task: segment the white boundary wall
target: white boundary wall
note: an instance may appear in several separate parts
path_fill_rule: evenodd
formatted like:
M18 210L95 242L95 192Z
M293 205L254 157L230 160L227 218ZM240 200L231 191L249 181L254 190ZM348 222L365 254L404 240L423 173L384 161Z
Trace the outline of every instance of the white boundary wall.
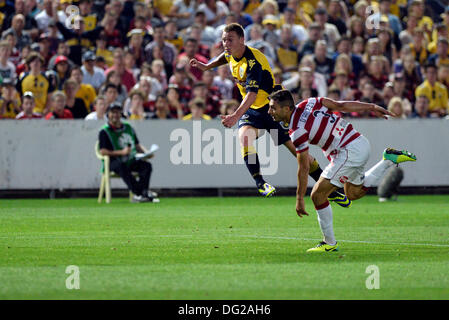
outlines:
M100 163L95 156L94 147L102 122L75 120L48 121L44 120L27 120L21 121L1 120L0 125L0 190L17 189L98 189L100 181ZM204 121L149 120L145 121L131 121L142 144L148 147L154 142L161 147L152 161L154 169L150 185L155 188L177 188L252 187L254 184L241 159L239 146L228 137L238 130L225 129L219 121ZM417 154L418 159L417 163L407 163L402 165L405 175L402 186L449 186L449 121L441 119L407 120L352 120L354 127L369 139L372 148L371 157L367 168L380 160L383 149L388 146L400 149L407 149ZM259 149L264 170L267 175L266 180L278 187L296 187L296 161L284 147L277 149L265 135L258 143L265 148ZM323 169L327 162L321 151L314 146L309 150L318 160ZM124 183L119 179L113 179L113 187L124 188ZM183 159L192 164L175 164ZM181 143L184 153L180 152ZM234 143L234 148L228 146Z

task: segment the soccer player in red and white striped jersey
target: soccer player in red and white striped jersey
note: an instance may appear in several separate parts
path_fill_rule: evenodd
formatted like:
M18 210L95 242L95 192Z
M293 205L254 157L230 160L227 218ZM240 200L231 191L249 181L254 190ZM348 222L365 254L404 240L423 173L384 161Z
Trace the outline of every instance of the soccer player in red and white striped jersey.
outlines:
M291 93L287 90L280 90L270 95L269 113L275 121L282 121L289 124L289 132L291 140L296 148L298 164L298 180L296 206L296 211L299 216L308 215L305 209L304 198L307 188L308 172L309 168L308 153L310 144L319 146L330 161L312 190L311 197L316 209L320 226L325 240L307 251L317 252L337 251L338 247L333 231L332 210L328 200L329 194L344 186L346 196L351 200L356 200L364 196L369 187L377 185L380 179L390 166L406 161L416 161L416 157L411 153L388 148L384 151L382 160L365 173L364 168L369 158L370 152L370 145L368 140L353 128L350 123L333 113L334 111L345 112L361 112L370 111L378 117L388 118L395 115L387 110L375 104L352 101L343 101L339 102L328 98L310 98L295 106Z

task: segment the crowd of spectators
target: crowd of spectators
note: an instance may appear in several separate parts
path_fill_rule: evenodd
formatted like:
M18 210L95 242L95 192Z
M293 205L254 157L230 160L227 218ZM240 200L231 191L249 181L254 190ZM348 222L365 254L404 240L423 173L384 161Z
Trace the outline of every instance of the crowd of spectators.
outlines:
M403 118L443 117L449 113L448 91L449 85L449 10L441 0L280 0L147 0L139 1L117 0L0 0L0 78L1 84L0 119L104 119L107 106L117 101L123 106L124 116L129 119L213 119L222 114L231 114L239 105L241 97L227 66L204 72L189 65L191 57L205 63L222 52L221 33L226 24L236 22L244 26L247 45L259 49L267 56L276 81L292 92L297 102L313 96L325 96L338 100L356 100L375 103L389 109ZM345 114L344 117L371 118L370 114Z

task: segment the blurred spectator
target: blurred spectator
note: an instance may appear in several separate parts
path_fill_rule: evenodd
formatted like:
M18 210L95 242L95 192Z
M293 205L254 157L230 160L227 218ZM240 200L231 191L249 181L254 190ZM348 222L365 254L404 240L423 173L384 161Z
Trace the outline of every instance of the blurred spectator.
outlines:
M323 34L325 40L327 41L329 50L333 51L336 47L337 42L341 36L338 30L335 25L327 22L328 18L327 12L325 8L320 7L315 10L314 21L318 23L320 27Z
M105 97L101 95L100 95L95 98L95 99L93 103L93 111L86 116L84 120L107 120L106 111L108 106L107 106Z
M365 30L365 22L361 17L354 15L349 20L349 27L347 31L347 36L352 39L357 38L355 37L360 37L365 40L367 36Z
M17 89L20 95L23 95L25 92L30 91L32 92L35 98L36 107L33 111L40 114L44 115L48 112L47 99L49 95L54 89L51 84L43 73L41 68L43 64L43 59L41 55L35 52L31 52L26 59L27 68L29 68L29 72L22 74L17 84Z
M279 40L278 36L276 33L280 23L279 19L276 16L272 15L266 15L263 20L262 22L263 30L263 39L267 42L269 43L272 48L276 48L278 44Z
M402 46L404 46L408 45L413 42L413 37L415 28L418 26L418 20L417 16L413 14L409 14L409 15L404 17L403 19L406 23L406 28L400 32L399 36L399 40L400 40Z
M433 26L433 22L432 19L424 14L425 10L424 0L411 0L408 7L408 14L416 15L418 19L418 26L422 28L429 36Z
M314 61L316 65L316 72L320 73L321 74L325 77L326 81L328 81L334 68L334 61L327 53L327 42L324 40L318 40L315 46L314 55Z
M75 96L82 99L88 111L90 111L91 110L91 106L93 103L97 95L95 90L93 86L89 84L85 83L83 83L83 74L80 67L76 66L70 70L70 79L74 80L77 83L78 87L78 91L77 91Z
M438 69L438 74L437 78L439 82L446 86L446 88L449 88L449 64L441 64Z
M339 101L344 101L342 100L350 101L354 100L354 90L350 87L349 82L348 73L346 70L342 69L336 69L335 74L335 78L332 84L329 89L333 90L337 89L340 93Z
M301 48L303 44L308 38L309 37L307 32L305 28L301 25L296 23L296 11L289 7L284 8L284 13L281 20L281 25L290 25L292 30L293 38L294 38L293 45L297 47L298 52Z
M71 112L68 108L65 108L66 104L66 96L64 92L60 91L55 91L52 95L50 100L51 110L45 117L46 120L63 119L73 119L73 116Z
M160 94L156 97L155 104L155 110L151 117L149 118L153 119L172 119L172 118L168 101L167 96L164 94Z
M391 14L390 10L391 4L391 0L380 0L379 3L379 12L373 13L372 17L374 21L380 21L382 17L387 17L389 26L393 31L397 36L402 30L402 26L400 21L398 17L393 14Z
M216 42L212 42L212 44L208 45L202 42L202 35L205 31L202 26L198 24L194 24L188 29L187 30L188 38L192 38L196 40L197 42L197 53L208 59L210 58L210 47ZM215 31L213 28L212 32L212 36L215 38ZM221 33L220 35L219 39L220 37L221 39ZM210 26L206 26L204 27L208 27Z
M3 1L3 5L0 11L4 14L4 18L2 26L1 26L3 31L11 27L12 21L15 15L22 14L25 18L25 23L23 29L31 32L32 31L37 30L37 24L36 20L30 13L31 8L27 5L25 5L25 0L17 0L13 1Z
M215 30L219 28L214 28L208 25L207 24L206 16L204 11L197 11L195 15L194 23L191 27L187 29L186 34L190 37L196 38L199 43L199 47L206 48L209 52L209 48L217 42L217 38L221 40L221 33L218 35ZM202 50L200 49L200 53L208 57L209 57L210 52L206 54L204 53L204 49ZM196 34L192 34L192 29L195 25L196 30Z
M107 66L107 67L111 67L113 64L114 59L113 57L113 53L107 46L107 37L104 31L101 31L96 41L96 49L95 53L97 58L96 62L97 61L99 57L103 58Z
M443 23L438 23L435 27L434 32L433 32L431 41L428 44L427 48L430 54L435 54L437 50L438 42L440 38L447 39L449 38L448 27L449 26Z
M176 59L177 51L174 45L166 41L165 40L165 31L164 26L160 25L154 27L154 32L153 34L154 40L145 47L146 59L147 62L150 63L155 59L160 59L164 60L165 70L169 78L173 73L173 67ZM159 54L157 56L155 50L159 50Z
M49 23L52 18L53 14L52 12L53 8L52 4L54 0L43 0L42 2L42 6L43 10L35 16L35 20L40 31L45 32L47 32Z
M292 45L293 41L292 29L290 25L282 25L281 30L280 37L278 45L276 49L277 61L277 65L284 73L292 71L296 69L300 61L298 51L297 53L296 47Z
M168 17L176 19L178 28L178 30L184 29L194 23L194 15L198 8L199 1L194 0L174 0L173 4L169 13Z
M384 70L384 65L383 61L382 56L372 56L369 62L367 70L371 81L376 89L381 90L384 88L386 82L388 82L388 77L385 75Z
M14 80L12 81L16 81L17 77L16 72L16 68L12 62L9 59L11 52L11 48L10 44L6 41L2 40L4 41L0 41L0 77L3 79L8 78Z
M428 63L433 64L439 67L444 64L449 64L449 56L448 52L449 48L449 42L448 38L440 37L437 42L436 52L434 54L430 55L427 61Z
M140 91L135 89L130 91L129 98L130 102L128 119L131 120L142 120L146 118L147 118L143 105L144 99L144 94Z
M82 83L90 84L97 92L105 80L104 70L94 65L96 58L95 54L91 51L88 51L83 54L83 65L81 69L83 76Z
M262 53L266 56L270 66L274 67L276 59L276 53L273 47L269 43L264 40L263 35L263 29L262 25L258 24L253 24L250 32L250 36L251 40L247 41L246 44L247 46L259 49Z
M302 60L302 57L309 54L313 54L315 49L315 46L318 40L322 39L323 34L322 33L321 26L317 23L314 22L309 25L308 29L308 33L309 37L307 41L304 44L300 52L300 57Z
M399 119L403 119L407 118L407 111L405 107L401 98L397 96L395 96L391 98L388 104L388 111L389 111L395 114Z
M2 81L1 86L0 109L0 119L15 119L17 115L20 111L20 99L17 99L16 96L15 83L13 79L7 78L3 78Z
M88 108L84 103L83 99L75 97L79 87L78 83L74 79L70 79L65 82L64 83L63 87L66 98L65 101L65 108L71 111L71 113L75 119L84 119L88 114Z
M85 24L83 19L79 16L75 18L75 23L79 25L79 28L68 29L64 24L58 21L56 25L59 31L62 35L70 48L70 53L68 57L71 60L77 65L81 65L82 61L82 56L83 50L89 49L95 42L98 37L100 33L104 28L103 26L98 26L93 30L89 31L85 31Z
M10 34L14 36L17 42L14 46L17 50L21 51L22 48L26 45L27 45L31 44L32 40L28 31L24 30L25 22L25 18L23 14L16 14L12 19L11 23L11 27L3 32L2 35L2 39L4 39Z
M229 115L233 114L240 104L237 100L233 99L225 99L227 100L223 100L221 106L220 111L221 115Z
M133 55L135 64L139 66L143 65L141 64L146 61L145 51L143 45L144 35L144 31L141 29L134 29L127 33L128 43L127 50Z
M385 107L383 108L387 109L390 101L394 96L394 90L393 88L394 86L392 82L389 81L385 83L384 87L381 92L382 97L382 101L380 104L380 106Z
M377 32L377 36L379 40L380 48L380 54L388 58L389 64L390 66L397 58L397 52L396 47L394 44L393 37L393 33L390 29L384 28L380 28Z
M166 96L167 97L167 101L169 105L170 112L173 118L181 119L184 115L184 106L180 101L180 95L178 89L176 85L169 85Z
M220 66L217 71L217 75L215 75L213 81L213 85L219 88L222 98L227 99L232 99L234 84L233 80L231 80L229 68L228 66Z
M337 45L337 52L335 52L333 57L335 61L339 55L343 53L347 54L350 57L354 74L355 74L356 78L358 78L365 68L363 62L362 57L359 56L351 52L352 44L351 42L352 40L346 36L343 36L338 40Z
M327 22L331 24L335 25L340 35L344 35L347 33L347 29L346 22L348 17L347 16L347 9L344 1L340 0L330 0L328 6L328 17Z
M184 52L180 54L177 59L179 63L184 57L186 61L187 62L194 58L199 61L203 63L208 63L208 59L200 54L198 52L198 41L193 38L189 38L185 41L184 46ZM188 68L189 72L194 76L196 80L201 80L203 73L199 68L194 68L189 65Z
M230 0L229 3L229 10L237 16L237 20L236 22L240 24L244 28L253 23L253 21L250 15L242 11L244 5L244 1L242 0Z
M186 115L181 119L186 120L211 120L211 117L203 113L206 106L204 99L198 98L194 98L189 104L190 113Z
M63 56L59 56L55 59L54 64L55 64L54 69L56 73L57 77L57 83L58 87L57 88L58 90L62 90L64 83L70 76L70 70L68 61L67 57Z
M113 66L109 68L105 71L105 75L107 76L111 71L115 71L117 74L119 78L121 83L125 86L127 91L131 90L131 88L135 85L136 81L133 75L130 71L126 70L124 62L124 53L123 49L119 48L116 48L113 53L114 63L113 61Z
M406 87L405 77L404 77L403 73L398 73L394 75L393 82L393 87L394 95L402 98L402 100L404 104L405 109L410 109L411 111L411 103L414 99L414 92L412 91L408 91Z
M60 56L64 56L69 59L68 60L69 65L72 66L74 65L73 61L71 61L68 57L70 54L70 47L63 41L62 41L58 44L56 53L51 57L48 63L48 67L47 68L51 70L55 68L55 63L56 59Z
M104 95L105 99L105 103L107 107L108 106L114 103L116 103L121 104L117 102L118 94L118 87L114 84L110 82L106 82L106 85L100 90L100 94Z
M204 114L208 115L212 118L216 116L220 113L220 102L221 96L217 88L210 92L205 82L199 81L194 84L192 92L193 94L192 99L201 98L205 103L205 107L203 110ZM209 79L208 81L210 84L211 82ZM212 75L207 76L211 77Z
M177 23L175 19L169 19L165 24L165 29L166 41L174 45L178 52L180 52L183 46L183 39L178 32Z
M413 40L410 44L409 42L409 47L411 48L411 52L417 62L421 64L424 64L427 59L429 54L427 50L425 40L424 31L425 30L420 27L416 27L414 30L413 35Z
M151 65L151 77L157 80L159 83L161 87L161 91L165 91L168 87L167 76L164 69L164 64L162 60L160 59L153 60L153 61Z
M25 93L22 98L22 110L16 117L16 119L20 120L29 119L39 119L43 116L37 113L33 112L33 110L35 106L34 96L33 96L32 92L25 92Z
M117 72L113 70L107 74L105 83L104 84L99 90L99 94L106 95L107 97L107 89L109 84L113 84L115 89L116 89L117 95L114 100L114 101L111 102L107 101L109 106L112 102L117 102L121 104L125 101L128 96L126 87L122 84L120 78Z
M227 5L223 2L219 0L204 0L204 2L198 6L198 11L204 11L206 16L207 24L211 26L216 27L224 23L225 18L229 11Z
M449 107L448 102L448 93L447 89L444 85L437 81L437 67L433 64L429 63L425 65L425 74L426 80L416 88L415 93L416 98L422 95L426 95L429 100L429 112L435 114L439 116L444 116L447 112Z
M431 115L429 111L429 102L430 102L427 96L425 95L421 95L416 98L414 109L414 110L412 114L412 118L429 118Z

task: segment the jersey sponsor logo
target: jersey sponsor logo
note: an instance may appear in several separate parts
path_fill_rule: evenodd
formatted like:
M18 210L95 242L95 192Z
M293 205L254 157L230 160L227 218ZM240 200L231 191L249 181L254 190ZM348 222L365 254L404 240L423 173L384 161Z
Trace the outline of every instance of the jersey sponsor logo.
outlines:
M332 114L327 113L323 111L317 110L313 112L313 116L316 117L320 114L321 114L325 117L328 117L330 123L334 123L336 121L336 117Z
M257 81L255 80L250 80L247 85L249 87L257 88L259 87Z
M303 112L300 117L299 122L306 122L307 119L316 103L316 99L314 98L310 98L312 99L309 99L305 107Z
M336 125L332 133L333 136L337 137L341 137L343 134L345 130L348 125L348 122L340 118Z
M251 70L255 63L255 60L254 59L250 59L248 62L248 63L250 70Z

